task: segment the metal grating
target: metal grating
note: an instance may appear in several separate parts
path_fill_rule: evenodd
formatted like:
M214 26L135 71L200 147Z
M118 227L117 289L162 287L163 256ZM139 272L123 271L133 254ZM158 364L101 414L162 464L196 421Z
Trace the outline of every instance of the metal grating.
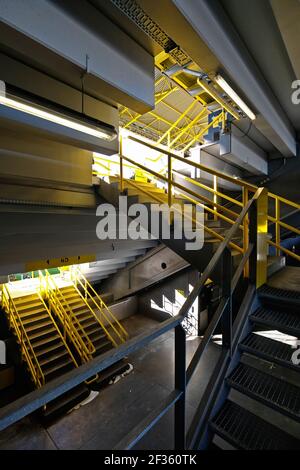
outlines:
M252 333L239 345L240 349L244 351L261 357L272 362L275 362L283 366L287 367L294 368L300 371L300 365L294 365L291 360L291 356L293 351L290 345L259 335Z
M155 21L151 19L137 3L133 0L111 0L112 3L118 8L142 30L146 34L158 44L162 47L164 51L169 53L178 63L183 66L189 63L191 60L180 48L159 26Z
M258 290L260 297L278 301L278 300L295 301L299 301L300 304L300 292L275 288L267 285L264 285Z
M247 365L240 363L227 380L227 383L232 387L247 395L260 401L284 413L297 420L300 420L300 388L287 382L265 373Z
M290 334L297 337L300 337L300 317L299 313L287 311L283 311L273 310L266 308L260 307L250 316L250 320L256 324L264 326Z
M238 448L244 450L299 450L300 442L295 438L289 435L260 418L237 405L231 401L227 400L224 405L215 417L211 423L212 429L219 435Z

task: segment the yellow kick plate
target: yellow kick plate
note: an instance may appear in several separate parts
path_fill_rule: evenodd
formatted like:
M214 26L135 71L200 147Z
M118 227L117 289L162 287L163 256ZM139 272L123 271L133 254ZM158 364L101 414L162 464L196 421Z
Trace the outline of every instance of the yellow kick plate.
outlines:
M40 260L31 262L25 264L25 270L26 272L52 268L63 266L92 262L96 261L96 255L77 255L79 256L65 257L57 258Z

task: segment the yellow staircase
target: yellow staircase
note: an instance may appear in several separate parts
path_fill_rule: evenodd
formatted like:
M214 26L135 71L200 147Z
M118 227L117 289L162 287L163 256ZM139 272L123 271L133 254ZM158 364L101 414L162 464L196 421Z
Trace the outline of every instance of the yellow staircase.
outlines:
M32 379L36 387L40 387L59 376L77 366L77 363L55 322L50 311L44 301L38 293L13 298L9 290L8 285L4 285L2 295L2 307L6 313L10 329L12 330L20 347L22 358L26 363Z
M47 270L45 274L40 273L41 288L43 297L47 300L50 309L60 321L61 326L65 339L68 339L74 346L82 362L88 362L94 357L104 352L125 342L128 337L128 333L115 317L109 308L93 288L78 267L73 266L70 272L72 284L62 287L59 286L54 276L51 276Z
M95 313L86 303L82 298L80 294L74 286L66 287L60 289L64 299L63 301L63 305L66 309L69 305L81 328L77 331L86 345L90 344L92 347L91 357L98 355L112 348L113 344L111 340L102 327Z
M300 204L269 192L267 188L260 188L255 185L178 155L168 150L135 137L129 136L120 140L120 153L111 166L108 157L98 157L97 177L100 177L98 191L100 195L109 197L113 195L111 202L116 203L116 193L107 186L117 186L119 194L127 194L131 196L137 196L139 202L144 203L152 202L167 203L170 207L175 201L182 205L186 202L203 208L205 216L203 225L199 227L203 229L206 235L206 241L221 242L225 240L227 231L233 226L240 216L241 212L260 189L259 197L256 203L259 207L257 220L258 244L259 249L257 266L258 276L258 286L266 282L268 266L268 255L272 253L271 247L275 252L277 258L287 255L300 262L300 255L285 247L282 242L282 230L288 231L292 236L300 236L300 229L286 222L286 217L300 210ZM150 165L141 164L136 155L128 157L123 151L125 140L133 141L144 147L146 156L149 149L164 156L167 162L161 169L153 170ZM249 254L249 235L251 230L248 213L240 226L240 230L228 245L232 254L238 257ZM123 177L127 167L133 172L143 172L146 181L138 181ZM222 190L224 182L234 188L235 197L230 196L229 191ZM211 221L222 222L223 230L216 230ZM247 279L249 270L249 263L247 262L244 271ZM210 176L211 183L207 182ZM105 159L105 164L101 163Z

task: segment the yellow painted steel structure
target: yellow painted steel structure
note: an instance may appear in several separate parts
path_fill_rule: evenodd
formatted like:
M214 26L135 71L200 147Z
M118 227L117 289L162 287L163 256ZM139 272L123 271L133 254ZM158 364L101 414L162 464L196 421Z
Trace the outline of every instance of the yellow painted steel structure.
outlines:
M91 285L78 266L73 266L71 269L71 278L78 293L92 314L114 346L116 347L120 344L125 342L128 338L128 333L115 316L100 296Z
M55 281L54 277L47 271L44 273L40 271L39 273L40 279L40 290L42 297L46 299L49 303L50 310L54 312L60 320L63 330L64 339L70 338L81 358L85 363L92 359L95 348L79 322L63 293Z
M204 134L201 130L207 128L209 111L204 100L191 97L186 93L181 85L175 82L165 75L161 75L155 82L155 109L143 115L138 114L126 107L121 108L120 113L120 126L133 132L149 138L158 144L163 143L171 149L176 150L188 149L196 139L200 140ZM179 110L168 99L173 95L178 97L184 109ZM165 114L171 114L172 117L168 119Z
M14 300L10 294L8 286L4 283L2 291L2 307L6 312L8 317L9 327L14 330L19 344L22 356L26 362L36 387L39 388L45 384L45 377L42 371L41 367L27 335L26 331L22 322Z
M220 219L233 225L239 215L237 210L246 206L251 196L257 191L258 187L246 181L232 177L214 169L179 156L166 149L160 147L154 144L147 143L135 137L128 138L151 149L166 155L169 162L163 172L157 172L122 153L119 159L120 188L124 188L123 165L135 167L144 172L145 178L155 183L164 182L169 205L171 205L175 194L195 204L199 204L216 219ZM259 201L259 218L257 222L258 248L259 249L257 266L258 272L258 284L261 285L266 281L268 245L275 247L277 254L285 253L300 262L300 256L281 245L281 228L286 229L300 236L300 230L284 222L280 216L280 207L284 204L294 209L300 210L300 204L269 192L264 188ZM213 187L209 186L196 179L181 174L173 168L175 160L195 169L203 171L212 175ZM243 254L247 252L249 245L249 218L245 217L241 230L242 246L232 243L230 247ZM235 185L242 192L242 201L232 197L220 190L220 180L227 181ZM224 239L222 235L211 228L204 226L204 229L220 241ZM275 241L268 239L268 230L271 224L275 224ZM174 180L175 173L183 180L182 184ZM223 201L229 201L235 208L228 208ZM247 263L244 271L246 277L249 273L249 267ZM150 195L146 187L142 188L138 190ZM126 180L126 185L135 185L131 180ZM206 191L208 195L199 192L196 188ZM275 206L275 215L272 214L272 206ZM188 181L189 187L183 183ZM191 185L195 186L195 190L191 189ZM119 149L123 149L122 142ZM151 199L155 199L152 193Z
M26 363L36 388L42 387L46 382L45 376L42 370L40 362L35 350L31 343L30 339L27 334L23 321L19 313L18 308L10 292L8 284L4 284L2 287L2 307L6 313L8 318L9 328L13 330L19 345L22 358ZM44 297L44 290L45 286L43 282L43 287L38 290L37 294L41 302L41 304L47 313L52 322L52 325L61 339L64 346L75 366L78 367L78 364L67 343L65 335L62 334L52 316L51 310L45 302Z

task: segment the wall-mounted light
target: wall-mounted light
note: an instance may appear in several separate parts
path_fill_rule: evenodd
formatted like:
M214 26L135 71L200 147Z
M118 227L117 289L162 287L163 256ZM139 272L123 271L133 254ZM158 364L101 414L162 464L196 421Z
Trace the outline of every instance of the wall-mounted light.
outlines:
M44 120L90 135L103 140L112 141L117 137L117 133L112 129L103 128L97 125L86 124L78 119L67 117L57 112L47 110L37 105L26 102L18 98L7 96L5 89L5 83L0 81L0 105L8 107L24 113L29 114Z
M226 93L238 106L251 120L255 120L256 116L246 104L231 87L223 77L219 74L215 76L215 80L218 84Z

